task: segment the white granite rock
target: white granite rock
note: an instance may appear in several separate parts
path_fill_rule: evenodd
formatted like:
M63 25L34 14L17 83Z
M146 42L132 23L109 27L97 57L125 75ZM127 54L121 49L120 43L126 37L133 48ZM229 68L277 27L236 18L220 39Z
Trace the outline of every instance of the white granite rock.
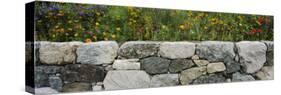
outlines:
M105 90L111 90L124 89L141 88L148 88L150 83L150 77L145 71L133 70L116 70L114 71L109 71L106 76L103 82Z
M256 72L261 69L264 64L266 61L266 52L267 48L265 44L264 43L255 41L256 42L250 41L244 41L236 43L236 48L237 46L240 62L242 66L244 71L247 73L252 73Z
M137 61L140 59L124 59L122 60L115 60L112 66L113 66L114 69L121 70L136 70L140 69L140 62Z

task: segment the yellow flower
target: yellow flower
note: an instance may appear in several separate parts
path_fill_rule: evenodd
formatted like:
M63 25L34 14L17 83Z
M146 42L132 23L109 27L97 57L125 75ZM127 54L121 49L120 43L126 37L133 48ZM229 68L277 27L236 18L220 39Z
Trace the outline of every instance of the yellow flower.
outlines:
M117 27L116 30L119 31L122 29L119 27Z
M116 37L117 36L113 34L112 36L111 34L112 39L115 39Z
M109 40L107 39L109 38L104 38L105 41Z
M68 28L69 31L72 31L72 28Z
M92 40L88 38L84 41L87 43L93 42L92 41Z
M106 36L108 34L105 32L103 32L103 35Z
M57 36L53 34L52 37L55 38Z
M97 36L94 35L93 37L92 35L93 39L97 40Z
M101 25L97 22L95 23L97 27L98 26Z
M99 12L95 13L99 16L100 16L100 13Z
M78 33L75 33L74 36L77 37L78 35Z
M164 29L168 28L164 25L162 25L162 28Z
M184 28L184 25L180 25L179 28L183 30L184 30L185 26Z

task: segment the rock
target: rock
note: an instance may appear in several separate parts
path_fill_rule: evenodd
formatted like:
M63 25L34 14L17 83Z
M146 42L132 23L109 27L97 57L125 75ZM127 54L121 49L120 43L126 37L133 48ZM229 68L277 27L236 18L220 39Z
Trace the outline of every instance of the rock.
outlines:
M190 58L193 60L199 60L199 56L198 55L194 55Z
M196 65L200 67L201 66L205 66L209 64L209 61L205 60L193 60Z
M272 41L264 41L264 42L266 45L267 46L266 59L267 60L265 65L269 66L273 66L274 64L274 42Z
M77 48L77 62L83 64L93 64L97 65L104 64L108 64L112 63L117 56L118 45L117 42L113 41L99 41L101 42L88 43L84 44Z
M106 72L107 71L114 70L112 65L109 65L105 67Z
M192 61L193 60L183 59L174 59L176 60L172 60L170 65L169 68L169 72L176 73L188 68L192 67L194 64Z
M234 43L230 42L211 41L203 41L205 42L198 43L196 49L196 53L200 58L204 58L211 62L228 62L233 60L235 56L234 47Z
M179 75L177 74L162 74L158 75L154 75L151 80L150 87L159 87L170 86L174 86L179 84Z
M75 51L78 46L82 44L83 43L77 42L40 42L39 55L39 56L41 63L46 64L71 64L75 63L76 55Z
M142 58L150 56L156 56L157 54L157 52L159 48L160 43L159 42L155 42L141 41L129 41L131 42L127 42L122 45L121 46L118 51L118 55L127 59Z
M232 61L233 62L228 62L224 65L226 65L226 73L232 73L236 72L240 70L240 64L238 62Z
M194 43L186 42L164 42L160 44L160 46L159 53L161 57L163 57L173 59L188 58L192 57L194 55L195 51L195 45Z
M71 64L73 65L68 65L65 67L65 71L63 72L62 77L64 81L64 82L68 83L73 82L99 82L103 81L105 75L105 71L102 67L93 65L91 64Z
M121 70L139 70L140 68L140 62L137 61L140 59L125 59L123 60L115 60L112 66L113 66L114 69Z
M231 82L231 79L227 78L229 79L226 79L226 82Z
M49 76L52 75L60 74L62 72L63 68L64 67L58 66L35 66L35 74L34 81L35 87L48 87L50 86L49 81Z
M152 74L156 74L167 73L168 71L169 66L170 62L170 60L158 57L147 57L149 58L145 58L141 60L140 59L141 64L141 68L147 72L147 73Z
M93 86L92 89L94 91L102 91L103 90L102 86Z
M202 67L196 67L192 68L182 71L180 77L180 81L182 85L186 85L190 83L195 79L201 76L202 75L206 74L206 66Z
M226 82L227 81L225 77L221 74L211 74L213 75L209 75L201 76L198 78L194 80L192 84L199 84L214 83L219 83Z
M62 91L63 82L60 77L54 76L50 76L49 79L49 83L51 88L56 89L58 91Z
M234 73L232 76L232 80L233 82L246 81L254 81L255 80L254 77L250 76L252 75L241 74L238 72Z
M76 83L69 83L64 85L63 88L63 92L76 92L87 91L91 91L92 90L91 85L92 84L86 83L80 83L74 82Z
M106 76L103 82L105 90L109 90L124 89L141 88L145 88L149 87L150 80L150 76L145 72L144 71L132 70L126 70L128 71L122 70L117 70L113 71L109 71Z
M261 80L273 80L274 78L274 68L271 66L266 66L262 67L262 69L256 73L257 78Z
M49 87L43 87L41 88L35 88L35 94L38 95L36 94L41 95L45 95L54 94L58 94L59 92Z
M226 70L226 68L223 62L218 62L216 63L211 63L207 65L207 72L210 73L220 72Z
M264 64L266 61L266 52L267 48L265 44L261 42L254 41L242 41L237 43L236 42L236 46L238 51L240 62L243 68L244 72L249 73L253 73L261 69Z

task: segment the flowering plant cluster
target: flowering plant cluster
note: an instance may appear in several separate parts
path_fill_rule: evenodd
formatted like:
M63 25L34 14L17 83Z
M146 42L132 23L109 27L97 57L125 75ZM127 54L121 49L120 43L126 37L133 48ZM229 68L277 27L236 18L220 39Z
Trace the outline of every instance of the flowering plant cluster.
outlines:
M236 41L245 40L273 40L273 16L240 14L226 13L202 12L196 11L176 10L145 8L133 7L117 6L99 5L77 4L68 3L48 2L36 2L35 16L36 28L36 40L45 41L83 41L88 42L104 40L115 40L120 42L134 40L145 40L170 41L199 40L197 41L208 40Z

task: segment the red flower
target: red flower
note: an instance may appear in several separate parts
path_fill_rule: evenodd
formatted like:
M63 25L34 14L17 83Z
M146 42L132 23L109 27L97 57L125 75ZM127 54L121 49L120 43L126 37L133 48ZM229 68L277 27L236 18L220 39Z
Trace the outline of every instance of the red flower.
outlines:
M261 30L263 29L257 29L256 32L258 32L258 33L263 31Z
M251 31L251 33L256 33L257 31L257 29L253 28Z
M264 18L263 17L259 17L258 20L257 20L259 25L260 25L264 22Z

